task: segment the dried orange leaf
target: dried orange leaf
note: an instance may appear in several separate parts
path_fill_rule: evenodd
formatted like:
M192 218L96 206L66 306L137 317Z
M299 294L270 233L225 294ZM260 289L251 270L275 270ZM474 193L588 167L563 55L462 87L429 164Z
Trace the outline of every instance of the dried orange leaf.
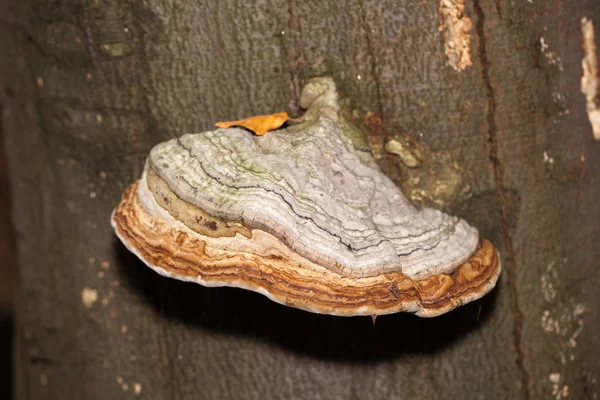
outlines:
M287 120L294 121L296 120L290 118L287 113L285 111L268 115L262 115L234 121L222 122L218 122L214 125L221 128L228 128L234 126L242 126L252 131L259 136L263 135L269 131L274 130L282 126Z

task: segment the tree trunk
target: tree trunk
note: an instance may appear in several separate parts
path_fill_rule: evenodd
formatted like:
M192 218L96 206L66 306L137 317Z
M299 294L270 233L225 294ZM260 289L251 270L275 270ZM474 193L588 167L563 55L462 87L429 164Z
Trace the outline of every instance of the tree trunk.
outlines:
M598 265L600 258L600 142L594 141L580 84L582 52L581 17L594 21L600 37L600 7L592 0L479 1L443 0L444 8L436 1L347 0L299 1L293 0L215 1L1 0L1 21L4 130L11 177L21 283L18 299L16 363L17 399L239 399L439 398L484 399L596 398L600 379L600 299ZM159 277L126 251L113 234L108 219L124 188L140 176L147 152L157 143L184 133L209 130L214 122L286 110L298 113L298 93L307 77L331 74L345 99L346 113L365 129L379 164L416 203L433 204L465 218L500 249L504 269L497 289L481 300L434 319L420 319L410 315L382 316L373 327L370 319L321 316L281 306L256 293L226 288L207 288ZM411 170L382 148L390 139L409 140L427 162ZM427 182L426 190L407 183L415 173ZM450 184L452 191L435 191Z

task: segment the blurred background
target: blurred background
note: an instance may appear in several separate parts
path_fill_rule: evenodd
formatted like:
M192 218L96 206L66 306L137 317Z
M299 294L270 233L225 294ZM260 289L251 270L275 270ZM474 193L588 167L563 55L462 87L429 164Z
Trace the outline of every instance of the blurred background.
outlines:
M1 121L2 113L0 107L0 399L12 399L11 389L12 385L12 352L13 330L13 308L16 283L15 238L11 222L11 209L6 157L4 146L4 140Z

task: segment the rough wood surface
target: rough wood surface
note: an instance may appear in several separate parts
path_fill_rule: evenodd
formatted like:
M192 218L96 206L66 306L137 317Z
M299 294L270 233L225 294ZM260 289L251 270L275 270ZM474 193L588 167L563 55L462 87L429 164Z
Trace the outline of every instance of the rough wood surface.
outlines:
M0 260L3 260L0 264L0 315L5 314L9 314L11 310L16 287L16 278L15 237L10 217L11 203L10 205L9 191L8 172L6 166L6 158L4 150L4 137L1 124L2 117L0 114ZM6 323L0 328L5 332L0 332L0 335L6 335L10 332L11 328L10 324ZM0 393L4 393L6 386L0 385ZM6 360L2 360L4 366Z
M12 185L21 279L17 341L17 399L83 398L88 399L155 398L159 399L276 398L430 398L481 399L594 398L598 393L600 339L596 332L600 323L598 273L600 221L600 150L593 137L579 81L582 75L581 18L585 16L600 26L600 10L594 0L463 2L472 23L470 43L472 65L459 72L447 64L438 2L377 0L304 2L294 1L144 2L1 0L0 24L3 119ZM185 132L204 132L217 121L271 113L286 105L291 113L298 110L303 79L331 73L346 98L345 111L367 129L370 145L381 168L406 191L421 190L424 204L439 204L464 218L499 247L505 271L492 295L432 321L401 315L379 318L374 328L368 319L346 319L315 315L274 304L261 296L236 289L209 289L161 278L144 267L115 240L107 218L126 186L141 174L146 154L155 144ZM384 152L386 141L410 138L425 161L417 168L400 167L398 156ZM441 199L407 176L420 173L452 188Z

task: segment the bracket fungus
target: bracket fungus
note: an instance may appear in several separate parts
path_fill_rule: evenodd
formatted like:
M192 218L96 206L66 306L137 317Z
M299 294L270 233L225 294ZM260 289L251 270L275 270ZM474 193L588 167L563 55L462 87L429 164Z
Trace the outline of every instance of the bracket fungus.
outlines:
M279 303L313 312L343 316L380 315L404 311L424 317L436 316L481 297L494 287L500 272L499 254L489 241L480 239L477 231L463 220L430 208L416 209L389 178L380 171L367 149L361 148L356 129L340 116L335 85L329 77L309 80L302 93L301 104L306 110L303 123L258 136L237 127L187 135L159 144L150 152L142 178L127 189L112 215L112 224L120 240L147 265L161 275L206 286L232 286L256 291Z

